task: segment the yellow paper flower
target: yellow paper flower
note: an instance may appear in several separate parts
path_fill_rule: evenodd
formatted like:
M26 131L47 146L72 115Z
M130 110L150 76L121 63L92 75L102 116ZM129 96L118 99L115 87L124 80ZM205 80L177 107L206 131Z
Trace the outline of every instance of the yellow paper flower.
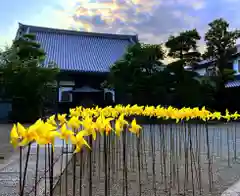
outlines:
M139 133L142 128L141 126L136 123L136 119L133 119L131 123L131 128L130 126L129 131L137 135L138 137L139 135Z
M77 109L71 109L69 110L70 114L69 116L72 117L79 117L80 115L80 108L75 108Z
M24 128L19 122L17 125L17 129L19 133L19 134L22 138L22 141L18 144L21 146L25 146L34 141L38 138L38 129L41 125L42 124L38 121L32 125L26 129L27 128Z
M116 120L115 125L115 132L118 137L120 137L121 132L123 131L123 127L120 121L118 120Z
M47 123L53 125L53 126L57 126L55 119L55 115L50 116L47 120Z
M60 129L60 138L64 140L65 140L65 141L67 145L70 139L74 134L74 132L73 131L68 129L66 125L67 124L63 124L63 125Z
M90 150L91 148L87 142L84 138L84 136L87 136L88 134L88 132L84 130L81 131L79 131L76 136L71 136L71 140L72 144L73 144L77 147L76 148L74 152L75 153L80 152L83 146L84 145L88 147Z
M235 120L238 120L240 116L236 111L235 113L230 116Z
M128 121L124 117L133 116L144 116L152 118L156 118L165 120L170 119L175 120L177 123L181 121L187 121L193 119L199 119L205 121L218 119L216 120L226 119L227 121L234 120L238 120L240 116L237 112L230 114L227 109L224 116L219 112L210 112L204 107L200 109L199 107L189 108L184 107L179 109L169 106L168 108L160 106L147 106L129 105L125 106L121 105L116 105L115 107L109 106L104 108L96 107L91 109L87 108L77 107L69 110L71 118L67 122L66 119L67 114L58 114L57 118L61 125L60 132L57 131L57 124L55 120L55 115L48 118L46 124L40 119L28 128L26 128L19 123L17 125L13 125L10 135L10 142L15 148L17 145L24 146L35 141L39 144L50 144L54 145L55 138L59 137L67 142L70 140L72 143L76 145L76 152L80 151L83 145L85 145L90 148L83 136L92 136L95 141L96 139L98 131L102 135L104 133L109 134L113 128L111 124L113 124L116 135L120 137L122 132L125 128L138 136L141 129L143 129L137 123L135 118L128 127ZM85 131L80 131L74 135L82 126Z
M56 130L56 127L51 124L47 123L43 123L45 124L41 124L41 126L39 128L39 132L41 132L41 135L38 135L37 140L36 138L36 142L40 145L51 144L53 149L54 149L55 140L58 136L60 139L61 134Z
M72 117L71 117L69 121L68 120L67 124L71 129L76 130L80 128L81 123L78 117L74 116Z
M91 135L92 135L94 141L95 139L96 141L96 132L94 124L91 117L89 115L85 115L85 117L81 122L82 125L84 130L87 132L88 136Z
M61 126L65 123L66 123L66 114L58 114L58 119L60 123L60 127Z
M228 109L225 110L225 114L224 118L228 121L232 120L231 119L231 116L228 110Z
M16 124L14 124L10 133L10 142L13 146L15 149L18 145L20 137L18 133Z

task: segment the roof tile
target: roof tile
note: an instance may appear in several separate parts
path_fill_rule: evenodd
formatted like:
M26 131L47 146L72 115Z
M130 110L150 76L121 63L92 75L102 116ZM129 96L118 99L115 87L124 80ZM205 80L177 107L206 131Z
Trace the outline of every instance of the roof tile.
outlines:
M230 88L239 87L240 85L240 80L234 80L236 81L231 81L226 83L225 86L226 88Z
M36 34L36 39L41 45L41 46L45 51L47 55L45 65L49 62L54 61L58 66L62 70L70 71L91 72L109 72L110 66L122 57L128 46L136 42L137 38L136 36L126 35L119 35L109 34L93 33L62 30L41 27L29 26L20 24L20 28L24 29L24 31L28 33L32 33Z

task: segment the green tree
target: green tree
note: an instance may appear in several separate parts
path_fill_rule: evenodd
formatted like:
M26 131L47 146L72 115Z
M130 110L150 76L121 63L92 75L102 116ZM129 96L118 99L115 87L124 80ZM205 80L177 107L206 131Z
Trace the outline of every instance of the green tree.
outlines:
M214 20L210 23L209 24L209 28L205 35L206 46L207 46L205 54L203 56L204 58L210 60L208 61L212 61L212 65L216 68L215 70L219 73L214 75L222 75L224 74L224 70L227 68L226 72L229 74L231 67L228 67L229 63L232 59L232 55L236 53L237 50L235 44L236 46L236 41L240 36L240 31L238 30L232 30L234 31L229 30L229 23L223 19L222 18Z
M217 86L217 92L215 95L217 105L215 107L221 110L220 106L226 107L227 99L224 99L225 91L225 83L230 80L234 80L234 73L235 73L232 69L232 55L236 53L237 49L236 48L236 41L240 36L240 30L229 30L229 24L225 19L220 18L213 21L209 24L209 28L205 35L206 47L207 45L206 51L203 57L211 62L211 66L208 71L208 75L216 82Z
M173 58L176 59L184 60L185 61L181 61L183 66L189 65L191 66L193 65L200 60L201 55L199 51L197 49L197 43L201 38L199 34L196 29L192 29L194 30L190 30L182 32L179 35L175 36L170 36L169 38L165 44L165 46L169 49L168 56Z
M168 56L175 59L175 61L169 64L167 68L171 74L170 74L172 86L172 90L173 104L180 107L187 106L199 106L205 104L206 100L205 95L205 83L202 82L202 77L194 71L184 69L187 66L193 66L197 64L201 59L201 55L198 49L197 43L201 38L199 34L196 29L192 29L194 30L185 31L176 36L170 36L165 45L169 49Z
M189 70L185 70L183 64L184 64L184 60L179 60L169 64L166 69L169 73L169 80L168 85L171 86L171 92L170 90L172 100L172 104L178 107L184 107L191 106L189 107L201 106L205 103L203 90L203 86L201 82L201 78L199 74L196 72Z
M108 83L112 85L115 89L119 97L121 97L126 100L125 96L127 95L132 99L125 102L129 102L141 104L154 104L158 99L158 103L165 100L166 90L165 84L163 84L164 79L164 73L163 71L165 67L161 61L163 59L164 55L161 45L157 45L145 44L138 43L130 47L129 47L123 58L117 61L111 68Z
M205 37L206 44L207 48L206 51L203 56L206 60L207 59L212 62L210 70L208 70L208 75L213 76L213 78L217 81L219 85L220 86L217 87L222 88L224 84L225 83L229 80L235 79L234 78L234 73L235 73L232 69L232 55L236 53L237 51L236 45L236 41L240 36L240 31L238 30L232 30L234 31L229 30L229 23L223 19L221 18L213 21L214 22L209 23L209 30L206 32Z
M1 80L3 84L5 91L5 98L11 98L13 103L13 118L16 120L20 120L24 121L29 120L33 120L41 115L44 103L50 95L49 92L53 92L54 88L53 84L56 78L58 71L53 62L48 65L50 66L44 67L42 66L45 60L45 52L41 48L41 47L36 41L35 35L28 34L21 37L14 41L12 47L6 49L0 56L0 64Z

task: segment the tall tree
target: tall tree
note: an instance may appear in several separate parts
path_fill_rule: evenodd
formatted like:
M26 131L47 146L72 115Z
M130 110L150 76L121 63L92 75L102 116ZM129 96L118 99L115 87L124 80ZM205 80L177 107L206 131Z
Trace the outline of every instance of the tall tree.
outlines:
M170 36L165 45L169 50L168 56L169 56L176 59L184 60L184 64L182 65L189 65L191 66L200 60L201 55L199 51L197 49L197 43L201 38L199 34L196 29L192 29L194 30L190 30L182 32L179 35L175 36Z
M226 74L231 76L234 72L231 72L232 67L228 67L229 63L232 59L232 55L236 53L237 49L236 48L236 41L240 36L240 31L238 30L230 30L229 27L229 23L225 20L221 18L215 20L210 23L209 24L209 28L205 35L206 46L207 46L205 54L202 56L206 59L210 60L215 69L213 71L212 69L212 74L215 75L222 75L225 80L229 79L226 75Z
M54 88L52 84L53 84L59 69L50 66L46 68L42 66L44 62L45 58L45 52L42 50L40 45L36 42L35 35L31 35L29 34L19 38L13 42L12 46L1 53L0 58L0 66L1 78L5 91L5 96L12 99L13 103L13 108L14 118L20 120L31 120L35 118L39 117L43 107L44 100L50 97L49 92L52 92ZM50 65L54 65L52 62Z
M161 60L163 59L164 55L161 45L157 45L145 44L138 43L130 47L129 47L123 58L117 61L112 67L110 71L110 76L108 82L110 84L115 88L116 92L122 96L127 94L131 95L132 102L142 104L153 104L156 99L160 102L165 99L164 96L166 95L165 90L165 84L162 83L164 76L163 70L164 66Z
M225 19L220 18L213 21L209 24L209 28L205 35L206 46L207 46L205 54L203 55L205 59L208 59L211 63L211 69L209 70L209 74L216 83L217 85L217 91L215 95L216 103L215 107L220 110L224 109L227 105L228 99L224 95L226 94L225 83L229 80L234 79L234 73L235 73L232 69L232 55L237 52L236 45L236 41L240 36L240 30L229 30L229 24Z
M185 66L193 66L197 64L201 59L201 55L198 49L198 42L201 38L199 34L196 29L180 32L177 36L170 36L165 45L169 49L168 56L173 58L176 60L169 64L167 69L172 73L170 76L172 79L172 89L174 89L172 92L174 98L173 100L174 104L180 107L185 106L197 106L202 105L204 101L203 98L204 97L203 88L199 75L195 72L189 70L185 70Z

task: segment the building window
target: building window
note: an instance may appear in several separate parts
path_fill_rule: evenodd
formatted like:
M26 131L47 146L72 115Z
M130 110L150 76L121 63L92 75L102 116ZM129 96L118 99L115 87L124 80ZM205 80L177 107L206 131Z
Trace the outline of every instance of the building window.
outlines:
M209 76L218 76L220 73L219 69L217 68L219 67L213 66L209 66L206 70L206 75Z
M61 98L61 102L71 102L71 98L72 94L66 91L62 92Z
M111 96L112 97L112 101L115 102L115 91L114 90L106 89L105 87L104 92L104 100L106 100L107 96L109 98ZM110 94L111 94L111 95L110 95Z
M237 73L240 73L240 60L239 58L237 65Z
M70 87L60 87L59 90L59 102L72 102L72 94L71 90L74 88Z
M233 61L233 65L231 66L233 66L233 70L237 73L235 74L239 74L240 72L240 59L236 59Z
M202 76L206 74L207 69L201 68L203 69L197 69L196 72L200 75Z

